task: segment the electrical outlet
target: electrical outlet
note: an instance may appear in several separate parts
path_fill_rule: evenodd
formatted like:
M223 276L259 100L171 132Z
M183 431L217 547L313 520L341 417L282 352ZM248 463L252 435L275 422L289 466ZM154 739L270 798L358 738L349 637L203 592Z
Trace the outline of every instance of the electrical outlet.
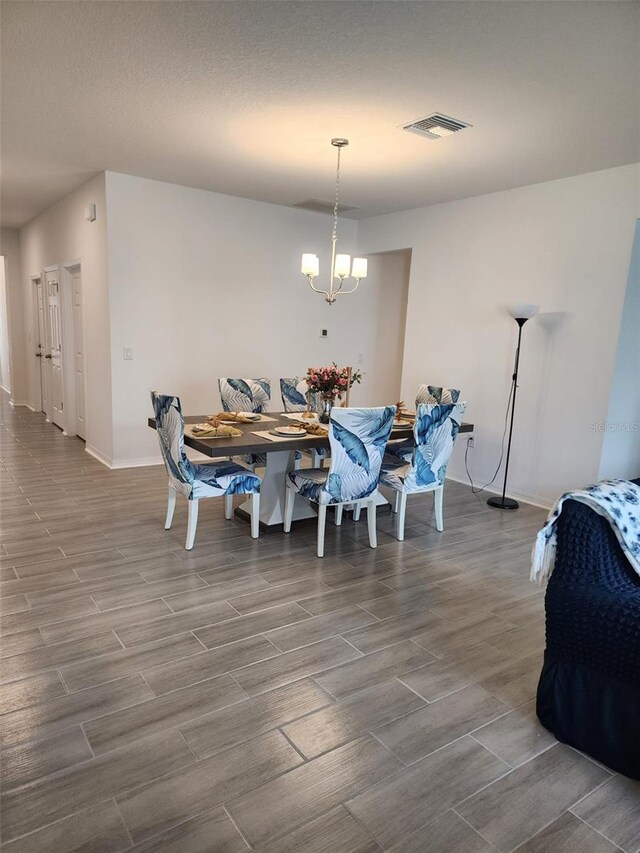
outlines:
M124 347L123 350L123 359L126 360L133 360L133 349L130 347Z
M474 448L475 446L475 438L472 436L467 439L467 446L471 448Z
M324 328L320 330L320 337L324 338L328 337L328 329Z

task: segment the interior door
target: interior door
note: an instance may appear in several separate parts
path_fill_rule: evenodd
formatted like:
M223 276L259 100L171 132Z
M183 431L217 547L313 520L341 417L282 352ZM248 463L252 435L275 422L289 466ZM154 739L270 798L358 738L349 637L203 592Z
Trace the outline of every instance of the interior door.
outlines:
M86 440L85 413L85 360L84 349L82 287L81 267L75 267L69 271L71 276L73 307L74 335L74 369L75 389L76 435Z
M36 307L35 352L34 352L36 364L35 372L37 387L40 393L39 401L41 410L49 417L50 413L48 386L47 366L50 362L45 360L45 354L49 351L47 345L45 314L45 305L42 280L38 278L34 280Z
M49 390L50 394L51 422L64 429L63 396L62 334L61 292L57 272L45 272L45 281L47 304L47 319L49 351L45 355L45 360L50 362L49 372L50 376Z

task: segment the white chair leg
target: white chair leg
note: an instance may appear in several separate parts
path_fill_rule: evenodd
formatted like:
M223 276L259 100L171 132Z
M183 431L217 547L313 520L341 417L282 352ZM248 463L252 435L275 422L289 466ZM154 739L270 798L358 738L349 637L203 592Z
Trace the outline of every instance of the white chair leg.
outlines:
M284 532L289 533L291 529L295 498L295 492L291 489L287 487L285 490L284 528Z
M229 494L224 496L225 510L225 518L230 521L233 517L233 494Z
M371 548L377 548L376 514L376 502L375 499L367 502L367 519L369 538L369 543Z
M260 518L259 514L260 508L260 493L252 493L251 498L251 537L256 540L259 536L259 526Z
M398 492L394 492L394 499L392 507L393 514L394 513L398 514L400 493Z
M360 518L361 509L361 505L360 503L356 503L355 505L354 503L353 514L353 520L354 522L358 522Z
M405 518L407 498L407 494L398 492L398 511L396 521L396 536L398 541L404 541L405 522Z
M317 556L321 559L324 555L324 542L325 536L326 516L327 506L321 503L318 507L318 517L317 540Z
M188 500L188 520L186 541L185 548L187 550L191 550L194 544L198 515L198 508L199 500Z
M434 491L434 502L436 523L436 527L439 532L443 532L443 497L444 489L442 486Z
M335 526L339 526L342 524L343 510L343 504L339 504L335 506Z
M302 458L297 456L294 453L294 470L299 470L301 467L302 462Z
M176 503L176 499L177 495L175 490L172 485L169 485L168 490L168 498L167 511L164 529L167 530L171 528Z

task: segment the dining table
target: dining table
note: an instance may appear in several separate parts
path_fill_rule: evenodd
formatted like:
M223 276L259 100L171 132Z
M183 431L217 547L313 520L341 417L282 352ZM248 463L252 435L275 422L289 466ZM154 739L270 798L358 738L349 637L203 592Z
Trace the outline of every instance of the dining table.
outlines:
M260 507L260 529L265 532L283 530L286 474L294 468L295 452L329 447L329 437L308 435L292 437L277 436L272 433L279 427L290 427L296 423L304 422L300 414L268 411L260 414L260 419L249 423L232 423L242 434L237 436L205 437L191 434L190 425L206 422L208 415L185 416L185 445L212 459L240 458L249 455L263 455L267 461L262 476ZM299 522L316 518L317 514L309 501L297 495L294 506L293 522ZM411 427L394 425L389 439L409 438L412 433ZM250 500L248 499L235 510L235 514L245 520L250 521ZM475 429L473 423L463 422L460 427L460 433L472 433ZM386 498L379 494L377 500L380 505L388 505ZM152 416L148 420L149 427L156 429L156 419Z

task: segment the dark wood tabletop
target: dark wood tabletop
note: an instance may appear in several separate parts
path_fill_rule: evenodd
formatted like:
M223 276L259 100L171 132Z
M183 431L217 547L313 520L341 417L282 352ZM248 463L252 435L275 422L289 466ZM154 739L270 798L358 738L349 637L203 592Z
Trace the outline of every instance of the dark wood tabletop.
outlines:
M277 412L265 412L264 416L274 420L246 424L232 424L243 432L242 436L218 438L197 438L185 433L185 444L190 447L209 457L234 456L282 451L288 451L326 447L330 446L328 438L318 437L290 438L274 441L255 435L254 431L271 430L278 426L290 426L295 422ZM391 438L397 439L410 436L411 430L400 428L393 428ZM184 417L186 424L200 423L206 421L207 415L197 415ZM459 433L469 433L474 431L474 424L462 422ZM156 429L156 418L148 418L149 427Z

